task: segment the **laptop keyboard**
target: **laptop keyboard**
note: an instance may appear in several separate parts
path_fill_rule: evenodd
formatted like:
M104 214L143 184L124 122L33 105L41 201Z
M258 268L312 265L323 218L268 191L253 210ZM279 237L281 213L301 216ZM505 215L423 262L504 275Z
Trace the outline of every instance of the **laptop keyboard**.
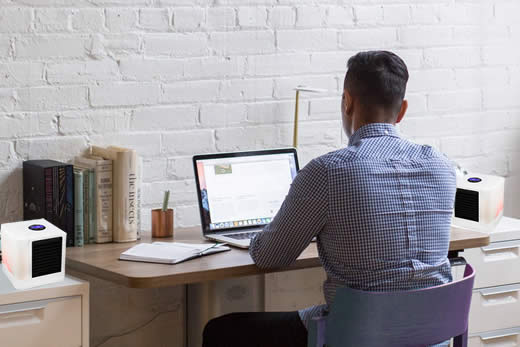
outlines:
M246 233L242 233L230 234L224 235L224 236L235 239L240 240L246 239L250 239L259 232L248 232Z

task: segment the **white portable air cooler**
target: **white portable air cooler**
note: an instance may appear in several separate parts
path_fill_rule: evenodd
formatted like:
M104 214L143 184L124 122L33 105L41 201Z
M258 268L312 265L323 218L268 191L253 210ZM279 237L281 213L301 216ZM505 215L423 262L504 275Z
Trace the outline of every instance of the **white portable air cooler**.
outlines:
M5 274L10 280L15 288L20 289L24 289L60 281L64 280L65 268L66 233L44 219L34 220L2 224L1 229L2 267Z
M452 223L454 226L464 228L487 232L493 231L503 215L504 203L504 192L505 178L497 176L474 174L457 175L457 189L455 202L454 215Z

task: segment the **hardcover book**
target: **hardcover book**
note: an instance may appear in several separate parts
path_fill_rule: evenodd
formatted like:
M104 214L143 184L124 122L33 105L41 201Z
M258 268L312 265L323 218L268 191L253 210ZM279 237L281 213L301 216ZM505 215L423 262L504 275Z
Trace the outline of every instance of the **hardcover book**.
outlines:
M79 169L83 172L83 212L84 234L83 233L84 240L84 244L89 244L90 224L91 215L89 194L90 190L89 169L77 167Z
M138 157L137 172L137 226L137 239L140 241L141 237L142 215L141 215L142 187L142 176L143 162L142 157Z
M140 191L138 176L138 158L135 150L111 146L107 148L92 146L91 151L92 155L109 159L113 161L113 240L115 242L121 242L134 241L137 239L138 225L138 195Z
M74 168L75 186L75 200L74 198L75 206L75 224L74 247L82 247L84 244L84 228L83 217L84 213L83 206L83 171L80 169Z
M75 165L83 167L87 167L94 170L94 182L93 189L95 203L96 217L93 221L95 225L94 242L99 243L112 242L112 226L113 220L112 216L113 210L112 201L112 184L113 168L112 160L108 160L98 157L75 157Z
M95 242L96 226L96 210L95 187L95 174L94 169L90 168L85 168L86 179L88 183L86 192L87 194L87 207L88 205L86 216L88 220L88 233L84 236L86 236L89 244Z
M75 221L74 198L74 174L72 165L52 160L30 160L23 163L23 178L24 220L44 218L51 223L62 230L67 234L67 246L74 246L74 241Z

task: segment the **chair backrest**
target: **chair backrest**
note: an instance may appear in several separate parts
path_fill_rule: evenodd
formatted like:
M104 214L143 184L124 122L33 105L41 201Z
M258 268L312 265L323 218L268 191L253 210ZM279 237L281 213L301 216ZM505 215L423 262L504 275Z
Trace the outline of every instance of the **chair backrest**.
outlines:
M468 319L472 292L475 274L473 268L467 263L463 279L443 285L418 290L394 292L370 292L355 290L348 288L339 288L336 293L335 299L326 322L325 340L328 347L345 346L400 346L428 346L448 340L453 337L467 334Z

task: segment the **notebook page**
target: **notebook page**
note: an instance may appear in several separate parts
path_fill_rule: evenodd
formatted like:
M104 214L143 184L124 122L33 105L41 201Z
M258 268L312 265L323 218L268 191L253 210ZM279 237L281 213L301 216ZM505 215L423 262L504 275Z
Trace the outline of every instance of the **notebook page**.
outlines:
M134 260L143 260L152 261L173 263L181 261L187 258L191 257L197 253L197 251L190 247L176 246L174 244L162 245L142 243L135 246L126 251L121 254L121 259Z

